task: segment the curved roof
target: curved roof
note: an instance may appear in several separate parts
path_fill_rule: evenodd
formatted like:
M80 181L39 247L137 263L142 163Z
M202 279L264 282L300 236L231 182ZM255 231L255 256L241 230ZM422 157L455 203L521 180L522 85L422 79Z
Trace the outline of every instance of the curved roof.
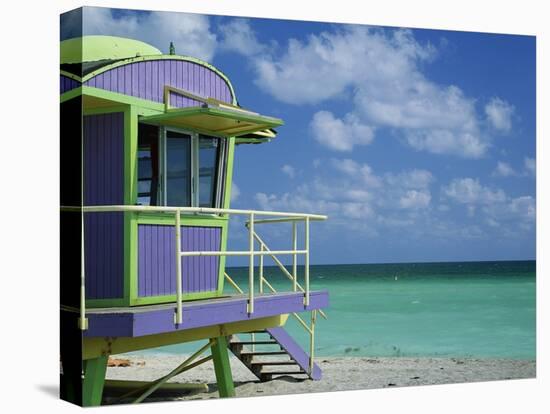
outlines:
M161 51L153 46L137 40L119 37L94 35L75 38L62 41L60 45L60 50L61 64L69 64L108 60L110 61L136 57L141 56L162 55Z

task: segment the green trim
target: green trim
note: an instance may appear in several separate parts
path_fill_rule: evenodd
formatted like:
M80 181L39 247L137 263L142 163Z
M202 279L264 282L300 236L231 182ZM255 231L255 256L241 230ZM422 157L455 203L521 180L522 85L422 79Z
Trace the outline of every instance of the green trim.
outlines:
M116 104L120 104L133 105L140 108L140 110L151 110L155 112L143 112L143 114L151 115L165 112L164 111L164 105L160 103L115 92L108 91L103 89L83 85L81 90L83 95L112 101ZM72 90L68 92L66 93L72 92Z
M92 108L88 109L83 109L83 116L96 115L97 115L120 112L125 112L128 110L128 106L124 105L115 105L111 107Z
M107 299L86 299L86 308L93 308L114 307L122 307L129 306L129 301L125 298L111 298Z
M153 296L147 297L134 297L131 301L130 306L134 306L155 304L170 303L175 303L176 299L176 294L172 295ZM185 293L181 296L183 301L188 301L204 299L209 299L219 297L217 289L212 291L198 292L189 293Z
M174 55L155 55L151 56L146 56L131 58L116 62L110 65L104 66L92 72L81 78L81 82L83 83L96 76L102 73L112 69L132 63L143 61L162 60L178 60L190 62L203 66L213 71L221 77L227 84L230 90L232 97L232 103L236 105L237 100L233 86L228 77L221 71L212 65L200 59L188 56Z
M76 81L81 82L81 77L72 73L62 70L60 70L60 75L70 78Z
M187 215L181 214L181 222L182 226L191 226L218 227L225 228L228 218L223 216L219 216ZM175 222L174 215L169 213L164 214L162 213L136 213L138 224L149 224L170 225L174 226Z
M76 97L82 95L82 87L77 87L60 95L60 103L67 101Z
M124 175L125 179L124 184L124 201L125 205L134 205L137 199L137 189L138 185L137 178L138 127L138 115L135 107L130 105L130 109L125 116L125 146ZM124 288L125 296L128 300L129 305L132 305L134 299L138 294L137 277L138 279L138 232L137 221L135 213L129 212L125 212L125 218L124 249L126 262L125 263L125 277Z
M84 364L83 396L82 403L84 407L101 405L103 391L108 358L107 354L92 359L86 360Z
M228 209L230 208L230 202L232 187L232 182L235 148L235 137L228 138L227 155L224 188L224 193L222 198L223 202L223 208ZM225 279L226 256L221 256L219 263L218 290L219 295L223 294ZM221 249L226 251L229 229L229 223L228 223L226 229L222 231ZM229 215L225 215L228 222L229 222Z
M219 395L220 398L235 397L235 392L231 369L228 352L228 344L225 336L216 337L216 340L211 349Z

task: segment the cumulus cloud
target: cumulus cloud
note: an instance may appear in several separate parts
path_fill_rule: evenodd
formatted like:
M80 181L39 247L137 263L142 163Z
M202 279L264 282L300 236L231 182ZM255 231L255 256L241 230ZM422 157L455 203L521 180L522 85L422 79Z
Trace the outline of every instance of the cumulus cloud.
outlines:
M478 179L468 178L461 178L459 179L455 179L448 185L443 188L443 192L446 196L455 201L464 204L489 204L504 201L506 197L504 192L500 189L494 190L481 185Z
M266 50L266 46L260 43L257 39L256 34L253 30L248 19L236 18L232 19L226 24L220 26L219 30L222 36L222 40L220 45L221 49L230 52L235 52L247 56L253 56L263 52Z
M341 30L311 35L305 40L290 39L285 52L278 58L268 55L256 59L257 85L277 99L290 104L319 104L332 99L351 98L355 108L343 118L338 118L328 111L317 112L312 121L314 137L322 144L334 150L349 151L356 144L365 145L371 142L377 127L386 127L401 132L405 142L415 149L440 154L453 154L468 158L479 158L485 154L490 145L490 137L482 130L474 99L466 96L460 88L454 85L440 85L428 79L422 72L422 64L434 58L436 51L432 45L419 43L409 30L384 30L355 26L346 26ZM358 125L363 128L361 135L353 131Z
M371 143L374 136L374 132L373 128L360 122L357 117L351 114L347 114L343 119L337 118L329 111L320 111L315 113L310 124L314 137L318 142L327 147L334 150L347 152L352 151L355 145L367 145Z
M406 209L412 208L410 209L424 208L429 205L431 200L431 196L429 192L425 191L412 190L408 190L405 195L400 198L399 203L400 207Z
M290 165L286 164L282 166L281 171L285 174L292 179L295 177L296 173L296 172L295 168Z
M505 162L499 161L495 169L492 174L493 176L500 177L508 177L517 175L517 173L509 164Z
M232 183L230 201L232 202L236 201L239 197L241 193L240 189L235 182Z
M152 12L140 14L113 14L112 9L96 7L84 7L83 12L83 35L108 35L132 38L151 44L164 52L168 52L170 41L174 42L177 54L193 56L211 62L217 47L217 35L211 30L208 17L204 15L174 12Z
M468 215L473 216L476 211L481 210L485 217L485 222L490 226L494 228L499 227L503 224L506 224L508 228L518 227L522 229L529 229L534 225L535 219L535 199L531 196L510 197L503 190L490 188L482 185L478 179L468 178L454 179L449 185L442 187L442 193L450 200L466 206Z
M514 106L503 100L499 98L495 97L488 102L485 107L485 112L487 120L492 127L496 130L504 132L509 132L512 127L512 116L514 112Z

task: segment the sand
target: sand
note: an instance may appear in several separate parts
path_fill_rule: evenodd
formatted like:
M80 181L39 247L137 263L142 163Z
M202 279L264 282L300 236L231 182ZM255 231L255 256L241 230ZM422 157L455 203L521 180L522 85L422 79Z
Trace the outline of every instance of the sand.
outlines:
M231 356L231 364L237 397L244 397L364 389L487 381L529 378L536 377L536 362L527 360L451 358L415 358L319 357L316 361L323 371L323 378L319 381L314 381L283 376L268 382L261 383L236 357ZM121 355L116 358L130 358L130 367L108 367L106 379L120 379L138 381L151 381L165 375L182 362L186 356L167 354L136 355ZM160 393L153 394L145 401L167 401L218 398L215 377L212 362L208 362L174 378L169 382L192 383L208 383L208 391L171 395ZM116 401L107 388L104 404L130 401Z

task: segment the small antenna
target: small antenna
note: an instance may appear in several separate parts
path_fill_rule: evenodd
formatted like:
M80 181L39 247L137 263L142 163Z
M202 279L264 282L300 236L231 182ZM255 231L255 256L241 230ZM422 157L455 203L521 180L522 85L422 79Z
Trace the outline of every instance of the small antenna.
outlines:
M169 50L169 54L171 55L175 55L176 54L175 52L175 48L173 42L170 42Z

